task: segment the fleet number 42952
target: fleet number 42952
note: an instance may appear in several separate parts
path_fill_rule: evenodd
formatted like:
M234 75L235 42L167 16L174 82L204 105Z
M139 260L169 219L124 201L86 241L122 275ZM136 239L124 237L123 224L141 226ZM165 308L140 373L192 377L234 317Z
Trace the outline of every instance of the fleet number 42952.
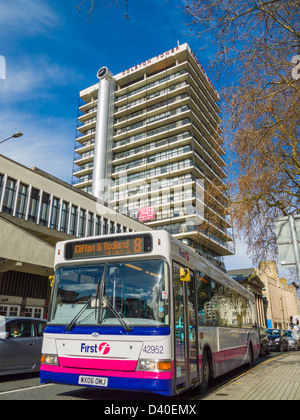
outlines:
M163 354L164 346L159 345L153 346L155 345L145 345L143 349L143 352L149 354Z

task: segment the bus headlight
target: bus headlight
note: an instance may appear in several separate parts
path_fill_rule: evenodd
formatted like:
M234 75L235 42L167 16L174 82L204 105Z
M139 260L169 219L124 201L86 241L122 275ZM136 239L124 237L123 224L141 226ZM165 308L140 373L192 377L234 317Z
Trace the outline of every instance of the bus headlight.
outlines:
M148 370L146 371L153 370L158 370L162 371L171 370L172 365L170 360L153 360L141 359L139 362L139 369L142 370Z
M156 361L150 360L140 360L139 365L140 370L155 370L156 368Z
M58 360L58 356L55 354L42 354L41 358L41 362L42 364L53 365L59 365Z

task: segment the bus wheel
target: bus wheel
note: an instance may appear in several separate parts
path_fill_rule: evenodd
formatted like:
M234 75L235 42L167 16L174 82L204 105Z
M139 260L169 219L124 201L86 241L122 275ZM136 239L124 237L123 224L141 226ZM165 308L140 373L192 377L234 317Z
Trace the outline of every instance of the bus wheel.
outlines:
M206 392L209 386L209 382L211 377L211 367L209 358L208 353L207 351L204 351L202 355L201 370L201 378L202 382L199 387L200 391L200 393L202 393Z

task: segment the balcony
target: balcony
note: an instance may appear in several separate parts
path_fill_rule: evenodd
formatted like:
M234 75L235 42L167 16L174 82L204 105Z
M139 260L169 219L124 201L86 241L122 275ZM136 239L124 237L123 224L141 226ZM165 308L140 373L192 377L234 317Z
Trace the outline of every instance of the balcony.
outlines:
M154 115L144 120L130 126L128 126L118 130L117 131L114 136L115 143L127 137L130 133L133 135L147 131L148 132L157 128L159 128L164 121L170 123L171 123L179 119L178 118L182 119L186 118L189 114L189 109L187 105L183 105L183 106L175 109Z
M80 178L85 175L90 174L92 173L93 169L93 163L89 163L76 168L76 169L73 170L73 176Z
M128 145L133 144L131 143L141 144L145 143L145 140L148 139L153 141L164 137L166 133L171 134L169 135L174 135L181 131L182 127L186 127L191 122L187 117L182 120L178 121L171 124L167 124L156 129L151 130L138 134L128 137L121 139L123 140L116 141L113 150L116 153L123 150L127 150Z
M89 162L92 162L94 158L94 150L91 150L91 151L84 153L79 157L75 157L74 162L75 165L81 166Z

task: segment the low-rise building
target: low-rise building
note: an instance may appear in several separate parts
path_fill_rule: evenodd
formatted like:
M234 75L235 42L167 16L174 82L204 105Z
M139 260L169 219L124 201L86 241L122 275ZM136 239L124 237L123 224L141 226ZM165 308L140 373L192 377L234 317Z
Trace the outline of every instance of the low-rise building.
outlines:
M30 169L1 155L0 156L0 310L0 315L19 315L45 317L50 291L48 276L53 274L54 251L55 245L58 241L76 237L111 234L120 232L149 230L150 228L139 222L119 213L100 200L37 168Z
M255 294L256 300L256 306L259 325L269 328L275 328L290 329L292 317L299 313L295 287L287 284L287 279L279 277L276 261L268 261L260 262L259 268L240 269L228 271L228 274L245 286ZM258 291L261 287L261 293Z
M257 269L253 268L244 269L234 270L228 271L227 274L231 276L235 280L245 287L254 294L255 298L255 304L256 308L257 320L258 325L264 328L267 327L264 307L263 292L264 284L261 279Z

